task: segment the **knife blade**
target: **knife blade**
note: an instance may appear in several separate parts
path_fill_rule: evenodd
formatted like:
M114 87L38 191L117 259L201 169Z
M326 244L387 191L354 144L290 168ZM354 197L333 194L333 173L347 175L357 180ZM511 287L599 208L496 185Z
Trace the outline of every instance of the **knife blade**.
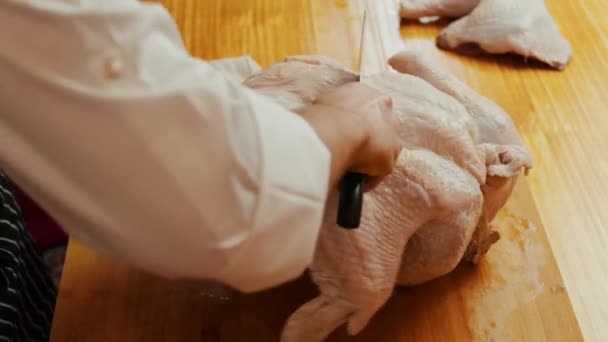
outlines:
M337 224L341 227L347 229L355 229L359 227L363 202L365 175L360 173L352 172L347 172L343 177L341 181L338 207ZM359 74L356 81L361 82L363 77L367 75L364 72L364 65L363 61L364 55L366 24L367 15L365 10L363 13L362 26L360 38L359 51L358 59L356 64Z

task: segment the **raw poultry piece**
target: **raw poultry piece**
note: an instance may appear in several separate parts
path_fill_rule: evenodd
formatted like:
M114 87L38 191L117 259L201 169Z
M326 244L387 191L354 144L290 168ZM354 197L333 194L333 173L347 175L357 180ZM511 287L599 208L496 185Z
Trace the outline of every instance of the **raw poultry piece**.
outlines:
M485 52L493 54L514 53L541 61L556 69L563 70L571 59L572 51L570 44L561 34L556 24L550 14L543 0L400 0L400 17L410 19L417 19L430 16L451 17L463 17L448 25L440 34L437 39L438 46L445 49L456 49L467 44L476 44Z
M435 16L453 18L460 17L469 14L480 2L480 0L399 0L400 6L400 17L407 19L418 19L424 17L433 17Z
M462 259L477 263L499 237L498 233L491 230L490 222L509 197L520 170L530 168L532 163L509 116L495 103L479 95L448 73L435 68L424 56L411 52L402 52L392 57L388 63L395 69L366 78L366 83L390 95L401 123L404 149L400 155L395 170L373 191L366 194L360 228L355 230L341 229L336 224L337 192L330 194L313 262L310 266L311 276L320 289L320 295L302 306L289 317L282 334L282 342L304 341L308 342L321 341L345 322L350 335L359 333L390 296L395 286L419 284L439 277L453 270ZM312 103L325 89L355 80L355 75L329 58L317 56L294 56L275 64L248 78L244 83L291 109Z

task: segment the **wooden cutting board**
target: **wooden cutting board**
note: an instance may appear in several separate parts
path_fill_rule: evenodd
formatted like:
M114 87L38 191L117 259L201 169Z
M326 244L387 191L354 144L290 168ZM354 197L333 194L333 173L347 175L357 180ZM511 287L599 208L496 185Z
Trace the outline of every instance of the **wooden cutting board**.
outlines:
M341 329L330 337L330 341L582 341L581 333L526 180L522 177L511 199L494 222L502 237L479 266L463 265L449 275L427 284L411 288L400 288L360 335L349 339ZM73 239L69 247L51 338L53 342L87 341L276 341L287 315L316 294L316 289L306 276L278 288L253 295L241 295L211 284L165 280L140 272L98 256ZM329 55L350 66L356 59L360 31L361 11L367 1L289 0L263 0L251 1L229 0L167 0L163 2L175 17L189 50L195 55L207 59L250 54L264 66L288 55L314 53ZM389 1L369 1L368 14L371 41L367 63L380 70L386 57L400 47L400 40ZM444 57L433 47L432 38L439 28L426 26L422 28L405 27L406 34L414 33L419 37L408 42L436 53L437 58L474 88L497 75L487 68L470 69L465 60Z

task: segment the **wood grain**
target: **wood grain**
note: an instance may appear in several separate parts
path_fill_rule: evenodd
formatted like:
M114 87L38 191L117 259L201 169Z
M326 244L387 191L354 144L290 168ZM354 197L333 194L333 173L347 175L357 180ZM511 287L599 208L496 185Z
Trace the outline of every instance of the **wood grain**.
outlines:
M602 107L602 90L607 89L608 64L601 57L608 53L608 27L600 13L606 13L608 4L601 0L553 0L546 3L574 49L574 59L564 72L557 72L510 57L468 57L436 50L432 40L444 24L403 24L400 31L406 45L425 49L472 87L502 105L513 117L526 143L534 154L535 166L529 177L520 181L513 197L495 222L504 236L479 267L461 266L453 273L426 285L398 290L362 334L349 340L340 330L330 340L377 341L582 341L581 330L587 341L608 341L608 293L602 285L608 283L606 211L601 206L608 184L601 176L608 171L607 160L600 148L607 145L603 133L608 132L608 123ZM317 292L306 277L273 290L254 295L244 296L210 284L169 281L141 273L96 255L76 241L71 241L61 285L51 341L276 341L285 317ZM191 54L207 59L249 54L264 66L291 54L323 53L352 66L356 57L362 8L368 4L372 48L368 59L373 67L382 69L385 58L401 46L401 39L393 27L389 1L283 0L162 0L175 19Z
M545 0L546 4L565 37L572 43L574 54L570 65L562 72L550 70L536 63L525 64L520 57L465 57L449 52L437 52L438 58L472 87L500 104L513 118L526 144L533 153L535 167L527 180L558 264L586 341L608 341L608 291L603 284L608 284L608 211L604 209L608 201L608 156L606 152L608 127L605 95L608 85L608 22L600 13L608 12L608 2L600 0L581 1L559 0ZM407 44L423 46L436 52L432 42L445 23L424 25L404 22L400 31Z
M525 183L520 181L511 201L497 220L499 230L504 237L478 267L463 264L454 272L426 285L399 289L360 335L350 339L341 329L331 336L331 341L583 341L533 203ZM316 289L306 276L296 281L276 289L253 295L242 295L212 284L170 281L144 274L97 256L77 242L71 241L66 272L62 282L51 341L276 341L285 320L297 307L316 294Z

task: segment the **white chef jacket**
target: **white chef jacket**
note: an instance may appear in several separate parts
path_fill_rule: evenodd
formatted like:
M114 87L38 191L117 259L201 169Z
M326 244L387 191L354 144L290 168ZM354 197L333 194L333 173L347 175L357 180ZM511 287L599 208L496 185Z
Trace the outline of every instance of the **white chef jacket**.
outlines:
M311 261L324 209L330 166L330 153L306 121L239 83L246 74L260 68L248 56L209 63L192 57L186 51L172 18L161 5L128 0L1 0L0 5L0 167L58 221L69 234L100 253L163 276L214 279L246 292L266 289L299 276Z

